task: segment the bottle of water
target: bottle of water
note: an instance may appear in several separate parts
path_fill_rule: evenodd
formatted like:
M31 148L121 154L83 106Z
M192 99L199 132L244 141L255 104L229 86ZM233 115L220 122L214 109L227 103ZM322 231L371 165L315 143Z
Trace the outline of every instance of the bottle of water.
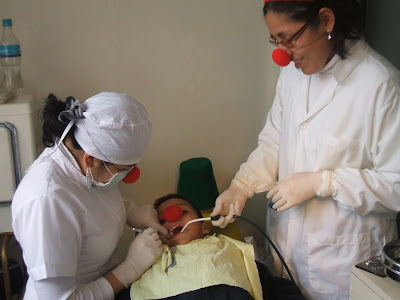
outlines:
M2 90L11 91L17 91L22 90L23 86L23 82L21 72L21 56L20 43L16 37L13 31L12 26L12 19L3 19L3 28L4 26L2 37L0 41L0 64L2 68L3 76L3 82L0 87Z

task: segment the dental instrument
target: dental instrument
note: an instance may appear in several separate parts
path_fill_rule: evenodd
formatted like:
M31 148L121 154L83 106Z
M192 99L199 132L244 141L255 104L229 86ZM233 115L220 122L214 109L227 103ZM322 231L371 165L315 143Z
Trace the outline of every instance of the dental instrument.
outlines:
M215 221L221 218L222 216L223 215L219 215L212 217L200 218L192 220L186 223L183 228L182 228L180 232L183 232L189 224L200 221ZM233 218L237 218L239 216L234 215Z
M133 228L131 229L137 233L141 233L144 231L142 230L137 228Z

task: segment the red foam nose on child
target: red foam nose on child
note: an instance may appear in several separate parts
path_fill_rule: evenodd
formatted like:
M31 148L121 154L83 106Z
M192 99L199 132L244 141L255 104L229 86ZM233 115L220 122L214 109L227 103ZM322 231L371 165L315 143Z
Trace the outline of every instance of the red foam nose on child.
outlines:
M177 205L174 205L167 207L163 212L162 214L165 221L172 222L176 221L181 217L182 213L182 212L181 208Z

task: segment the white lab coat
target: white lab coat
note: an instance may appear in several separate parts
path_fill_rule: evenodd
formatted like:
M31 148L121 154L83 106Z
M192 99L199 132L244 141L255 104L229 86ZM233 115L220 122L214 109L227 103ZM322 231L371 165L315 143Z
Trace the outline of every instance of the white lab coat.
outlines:
M233 181L246 190L258 193L269 190L276 182L277 177L281 179L298 172L334 171L334 197L315 198L283 212L268 209L267 224L268 233L279 249L300 287L309 299L348 299L350 287L350 266L380 254L384 244L397 238L396 213L400 208L400 134L399 71L368 46L364 41L360 40L352 47L348 58L337 63L329 85L307 114L307 99L310 77L295 69L293 63L282 70L278 81L274 103L268 115L266 124L259 136L259 145L240 168ZM275 254L275 265L278 275L286 275L278 258Z
M12 210L13 228L16 238L21 244L29 278L25 295L25 299L37 299L33 281L55 277L74 277L78 286L99 279L115 267L118 263L113 254L122 235L126 217L123 199L117 187L87 188L85 178L75 160L65 146L61 145L53 154L49 155L54 149L48 147L31 167L18 187L12 202ZM113 298L113 291L111 285L102 283L103 291L94 291L95 295L101 294L101 300L108 297Z

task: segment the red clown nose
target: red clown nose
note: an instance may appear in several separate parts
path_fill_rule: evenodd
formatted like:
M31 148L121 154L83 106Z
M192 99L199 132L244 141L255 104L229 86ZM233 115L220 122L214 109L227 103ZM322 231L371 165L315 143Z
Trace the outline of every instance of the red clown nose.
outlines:
M275 49L272 53L272 58L277 65L284 67L288 65L290 63L291 59L289 55L284 51L283 50L278 48L279 49Z
M139 179L140 175L140 170L136 165L127 176L123 179L121 180L125 183L130 184L135 182Z
M163 211L163 213L162 214L165 221L172 222L176 221L177 220L181 217L182 213L182 212L181 208L177 205L173 205L168 207Z

